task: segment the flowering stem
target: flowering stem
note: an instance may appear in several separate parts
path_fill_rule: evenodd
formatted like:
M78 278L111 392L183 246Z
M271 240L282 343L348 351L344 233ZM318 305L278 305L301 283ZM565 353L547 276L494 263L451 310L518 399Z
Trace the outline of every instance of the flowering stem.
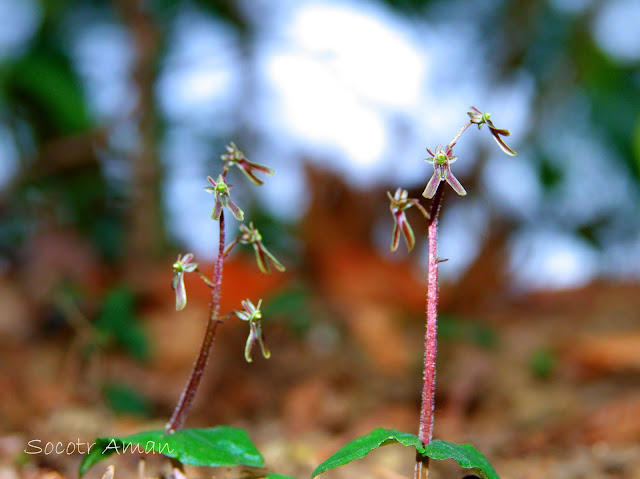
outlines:
M453 147L461 136L472 123L473 122L469 121L463 126L457 134L451 141L448 146L448 148L453 148Z
M205 334L200 352L197 358L188 381L181 395L178 403L170 420L165 427L166 433L172 433L182 428L186 418L192 406L197 390L199 386L211 352L215 338L217 327L222 322L219 315L223 267L224 262L225 236L224 211L220 213L219 226L219 247L217 260L212 279L212 289L209 318Z
M437 221L444 190L444 182L441 182L435 194L431 209L428 230L428 285L426 305L426 324L423 385L421 407L419 437L424 445L430 443L433 437L436 367L437 339L436 340L437 322L438 280L438 266L439 260L437 256ZM429 458L417 454L414 475L414 479L427 479L429 470ZM464 131L464 128L458 136Z

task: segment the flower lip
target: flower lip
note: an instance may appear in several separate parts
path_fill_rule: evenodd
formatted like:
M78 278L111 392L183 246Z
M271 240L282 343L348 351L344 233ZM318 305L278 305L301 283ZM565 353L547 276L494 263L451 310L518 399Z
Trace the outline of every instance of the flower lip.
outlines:
M463 196L467 195L466 191L451 171L450 165L456 161L458 157L454 156L450 145L445 148L441 145L437 145L434 153L427 147L428 154L431 154L431 158L427 158L426 161L433 164L434 171L423 192L423 196L429 199L434 197L440 182L444 180L451 186L458 195Z
M198 263L192 262L195 256L191 253L187 253L182 258L179 254L177 260L173 264L173 276L171 285L175 292L176 296L176 310L179 311L185 308L187 301L187 296L184 281L184 277L185 273L189 273L194 271L198 268Z
M244 218L244 212L231 200L230 191L231 185L227 185L222 174L218 176L217 180L213 180L211 176L206 177L211 186L203 188L209 193L215 195L215 202L211 217L215 220L219 220L223 207L227 207L238 221L242 221Z

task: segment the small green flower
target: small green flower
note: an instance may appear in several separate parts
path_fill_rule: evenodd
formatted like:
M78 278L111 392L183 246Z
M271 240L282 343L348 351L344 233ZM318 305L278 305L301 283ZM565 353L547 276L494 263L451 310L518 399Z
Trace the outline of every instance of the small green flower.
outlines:
M230 191L231 186L226 184L222 175L219 175L217 180L213 180L211 176L207 177L208 182L213 186L205 187L204 189L211 194L215 194L215 203L211 218L217 221L220 217L223 207L227 207L238 221L242 221L244 218L244 212L231 200L229 189Z
M276 174L274 170L266 166L250 162L245 156L243 152L238 149L235 143L231 142L231 144L225 147L227 154L221 156L221 160L231 165L235 165L247 176L249 180L258 185L262 185L264 181L257 177L255 173L259 172L269 176Z
M242 244L252 244L254 249L257 263L260 270L264 273L271 273L271 264L279 271L283 272L286 268L269 252L262 242L262 237L258 230L254 226L252 222L247 226L243 224L239 227L242 234L238 239Z
M387 195L390 201L390 210L394 219L391 247L391 251L395 251L399 247L400 233L402 233L404 237L409 251L411 251L415 245L415 236L411 227L406 217L405 211L415 205L428 220L430 216L417 199L412 199L408 198L408 191L398 187L393 196L387 190Z
M427 185L423 193L423 196L430 199L434 196L441 181L446 180L458 195L463 196L467 194L464 188L451 172L450 165L456 161L458 157L452 156L452 150L450 146L445 147L438 145L434 154L428 147L427 150L431 157L424 160L434 165L434 172Z
M252 362L251 351L256 341L259 343L263 355L266 359L270 358L271 354L265 343L265 339L262 330L261 321L262 317L261 306L262 300L260 300L256 306L248 299L241 302L243 310L235 311L236 316L242 320L249 322L250 330L246 343L244 355L247 362Z
M194 255L190 253L183 256L179 255L176 261L173 265L173 272L172 287L175 291L176 295L176 310L179 311L185 308L187 301L186 289L184 283L184 274L195 271L198 265L197 263L192 262Z
M482 112L473 106L471 106L471 111L467 112L471 122L478 125L479 130L483 124L487 124L492 135L499 146L505 153L511 156L515 156L516 152L513 150L503 141L502 136L510 136L511 132L507 129L501 129L496 127L490 119L491 114L487 112Z

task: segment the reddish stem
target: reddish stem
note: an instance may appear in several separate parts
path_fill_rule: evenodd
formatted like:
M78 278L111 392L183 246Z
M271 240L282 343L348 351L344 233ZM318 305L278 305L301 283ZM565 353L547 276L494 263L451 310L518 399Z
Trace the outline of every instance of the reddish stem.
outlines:
M467 129L473 123L470 121L465 124L451 141L448 145L449 148L453 148L461 136Z
M215 338L217 327L222 322L219 317L219 310L221 293L222 277L224 260L225 238L224 211L222 211L220 216L219 225L219 247L217 260L212 279L212 291L208 324L200 351L192 370L191 374L170 420L165 427L165 431L170 434L182 428L186 418L192 406L196 393L199 386L211 352Z
M437 234L437 221L444 190L444 182L441 182L437 190L432 204L428 229L428 285L426 307L426 322L423 387L422 394L419 436L421 442L425 445L429 444L433 437L436 367L437 341L436 335L437 327L438 279ZM421 456L418 452L416 459L416 463L414 475L414 479L427 479L429 470L429 458Z

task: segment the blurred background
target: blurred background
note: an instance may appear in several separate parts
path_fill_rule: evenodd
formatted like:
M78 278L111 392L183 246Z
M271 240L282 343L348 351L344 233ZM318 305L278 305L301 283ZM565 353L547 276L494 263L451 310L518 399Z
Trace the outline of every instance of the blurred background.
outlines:
M302 477L343 442L378 425L416 430L420 385L426 265L425 225L415 208L408 212L419 242L414 253L389 252L392 221L385 192L402 186L418 199L432 172L425 148L448 143L465 121L470 104L491 113L496 126L512 130L507 143L519 153L511 159L500 151L486 129L471 128L456 145L455 174L469 192L465 198L446 190L440 221L441 300L437 437L475 442L507 477L640 477L640 213L640 5L636 0L458 1L430 0L0 0L0 331L4 339L0 348L0 475L10 478L58 474L73 478L80 455L25 455L28 439L64 441L131 432L163 424L178 397L200 343L209 299L207 287L188 277L189 306L180 315L174 311L170 268L178 253L193 252L205 271L210 271L217 247L217 224L209 219L214 198L205 194L206 175L218 176L224 145L234 140L250 160L276 169L276 175L257 188L234 170L232 196L261 231L266 245L289 268L285 274L260 275L249 249L234 251L225 272L223 311L233 311L243 298L265 299L266 332L273 359L245 364L242 355L247 325L232 320L222 328L190 425L236 424L249 429L277 471ZM379 451L380 456L335 473L387 478L411 475L412 457L405 451ZM453 466L444 464L441 477L460 475ZM228 235L235 237L238 223L228 221ZM135 469L133 458L118 467Z

